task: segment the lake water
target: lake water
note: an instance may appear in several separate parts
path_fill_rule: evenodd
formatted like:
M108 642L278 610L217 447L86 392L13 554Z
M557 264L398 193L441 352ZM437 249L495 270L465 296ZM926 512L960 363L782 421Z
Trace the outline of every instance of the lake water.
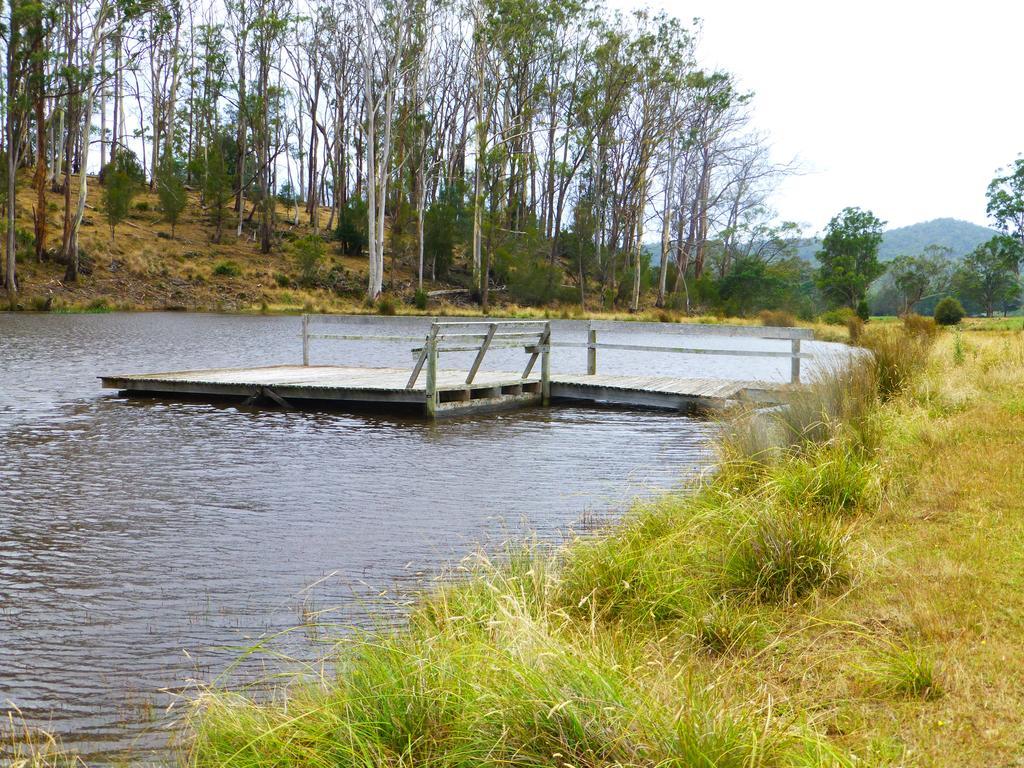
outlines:
M153 314L60 315L0 314L0 712L16 706L29 724L47 728L97 764L130 750L134 761L161 762L191 682L215 680L253 641L298 626L312 610L339 625L365 625L381 613L399 616L402 596L425 583L444 564L532 531L541 540L559 540L570 529L624 509L632 498L677 486L707 467L713 424L683 415L589 407L555 407L434 422L384 415L294 412L157 400L129 400L99 388L98 374L301 362L298 317ZM782 380L789 373L786 359L669 356L644 358L646 373ZM312 363L412 366L409 344L321 342L314 345ZM429 320L405 318L352 318L348 333L424 333ZM304 632L290 632L271 641L273 649L301 659L319 652ZM554 350L553 371L583 371L584 350ZM628 353L601 353L601 372L629 372ZM485 366L517 370L523 354L499 349ZM583 323L554 322L555 340L584 339ZM789 343L688 337L688 343L780 346ZM232 671L232 678L266 673L265 659ZM622 326L640 344L648 332ZM467 365L456 356L444 366Z

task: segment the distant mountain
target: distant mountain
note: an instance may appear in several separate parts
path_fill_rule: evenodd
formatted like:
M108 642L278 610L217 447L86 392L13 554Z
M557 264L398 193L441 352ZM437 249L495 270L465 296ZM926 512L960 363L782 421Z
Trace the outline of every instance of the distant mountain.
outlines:
M998 233L997 231L965 221L952 218L941 218L885 231L879 251L880 261L889 261L900 255L913 255L921 253L926 246L934 244L949 247L954 258L961 258L979 245ZM816 238L803 240L798 247L798 255L809 261L814 261L814 253L820 249L820 240Z

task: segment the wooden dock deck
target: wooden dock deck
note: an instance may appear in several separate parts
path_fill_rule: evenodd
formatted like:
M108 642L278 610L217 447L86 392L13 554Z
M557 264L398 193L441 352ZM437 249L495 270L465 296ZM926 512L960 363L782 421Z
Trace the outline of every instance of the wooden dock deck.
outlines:
M343 407L347 405L393 404L423 410L427 395L425 384L407 388L408 369L328 366L282 366L222 369L102 376L102 386L135 395L206 397L301 407ZM765 389L764 383L663 377L554 374L550 376L551 401L581 401L686 411L719 409ZM475 411L491 410L541 404L543 382L538 374L523 380L517 372L479 372L471 385L466 385L466 370L438 370L436 417Z
M550 323L545 321L435 322L426 337L353 336L309 333L310 317L303 317L303 364L100 376L103 385L132 395L242 400L250 404L275 404L282 407L324 407L369 406L414 409L434 418L465 413L547 404L552 401L580 401L687 411L720 409L742 400L779 402L783 390L800 381L801 340L810 334L800 329L772 329L783 335L766 336L765 329L755 329L757 338L790 338L792 351L715 350L674 346L657 347L598 342L596 329L589 330L587 343L552 342ZM642 375L597 374L597 351L601 348L692 354L751 355L792 358L792 384ZM309 341L314 338L323 339L418 342L416 364L410 369L309 364ZM554 375L550 370L551 347L587 348L587 373ZM529 357L522 372L480 370L489 348L521 348ZM438 355L444 352L477 352L473 363L467 371L438 368Z

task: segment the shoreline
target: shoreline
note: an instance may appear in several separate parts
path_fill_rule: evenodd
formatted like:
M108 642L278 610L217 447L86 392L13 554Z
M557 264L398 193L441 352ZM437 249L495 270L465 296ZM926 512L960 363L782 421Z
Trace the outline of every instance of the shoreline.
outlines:
M907 428L916 428L918 385L939 375L931 342L889 328L866 342L880 361L877 369L825 387L815 402L798 403L780 424L798 435L775 460L764 461L764 430L734 427L720 472L704 485L634 508L607 530L554 551L510 547L504 563L482 562L470 570L468 581L443 585L422 597L406 629L343 643L335 658L338 676L284 687L270 704L257 704L235 694L211 689L191 716L190 765L297 765L310 758L342 762L370 754L374 763L410 760L442 765L466 752L481 763L529 764L566 758L570 764L849 765L859 749L824 719L772 669L778 656L835 668L842 658L814 656L814 640L828 641L827 618L869 577L873 563L861 560L865 530L914 494L916 470L904 452ZM844 638L868 672L851 676L855 702L931 705L950 690L937 653L913 632L880 629ZM785 709L789 715L765 715L765 706ZM828 412L830 427L820 430L822 408ZM938 344L947 355L951 333ZM776 677L766 691L761 675ZM322 742L326 732L345 735ZM699 762L678 762L681 753Z

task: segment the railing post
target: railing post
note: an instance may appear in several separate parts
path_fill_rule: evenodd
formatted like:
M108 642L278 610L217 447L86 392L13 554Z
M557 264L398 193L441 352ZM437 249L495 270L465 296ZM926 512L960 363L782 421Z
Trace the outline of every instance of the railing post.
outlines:
M303 355L303 366L309 366L309 315L305 313L302 317L302 333Z
M551 328L550 323L546 323L541 342L541 383L542 405L546 406L550 404L550 360L551 338Z
M426 415L431 418L435 418L438 401L437 394L437 341L432 333L426 342L426 351L427 355L426 360L427 369L426 376Z
M800 356L801 348L801 340L798 338L793 338L791 342L791 350L792 354L791 363L791 384L799 384L801 375L801 360Z
M587 362L587 371L588 375L596 375L597 371L597 331L593 328L593 324L591 321L588 325L588 339Z

